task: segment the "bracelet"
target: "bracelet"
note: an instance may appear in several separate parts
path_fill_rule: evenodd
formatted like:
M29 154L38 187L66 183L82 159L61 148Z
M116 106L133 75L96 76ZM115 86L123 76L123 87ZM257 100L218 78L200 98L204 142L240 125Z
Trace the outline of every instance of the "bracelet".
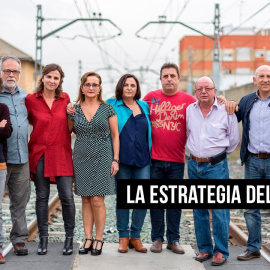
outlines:
M114 158L112 162L115 162L119 164L120 162L120 160L115 159Z

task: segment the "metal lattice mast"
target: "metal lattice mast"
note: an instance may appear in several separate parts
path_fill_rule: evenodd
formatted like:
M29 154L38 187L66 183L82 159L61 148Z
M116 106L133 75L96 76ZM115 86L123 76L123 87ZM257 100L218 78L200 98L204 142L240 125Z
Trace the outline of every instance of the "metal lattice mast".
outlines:
M214 37L213 56L213 62L212 73L213 79L215 83L215 87L217 88L217 92L216 95L219 95L219 88L220 68L220 38L219 34L220 30L220 15L219 4L215 4L215 10L214 23Z
M80 87L82 74L82 62L80 59L78 62L78 89Z
M36 46L35 61L35 65L34 82L35 80L34 88L36 88L37 84L37 78L39 74L41 77L42 68L42 41L41 36L42 38L42 20L43 22L42 13L42 7L41 5L37 5L37 9L36 26Z
M110 38L114 38L121 35L122 34L122 30L114 23L109 19L97 18L79 18L75 19L48 33L43 36L42 35L42 23L45 19L42 17L41 12L41 5L37 5L37 19L36 40L36 49L35 70L35 86L36 88L37 76L41 75L42 69L42 41L47 38L55 34L65 28L77 22L84 21L90 21L107 22L111 24L111 25L119 31L118 33L110 37Z

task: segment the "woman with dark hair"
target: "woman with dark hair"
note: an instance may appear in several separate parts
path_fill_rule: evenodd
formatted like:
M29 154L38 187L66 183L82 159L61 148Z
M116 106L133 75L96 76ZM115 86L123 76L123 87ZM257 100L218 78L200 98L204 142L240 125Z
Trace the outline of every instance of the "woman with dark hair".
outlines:
M116 179L150 179L150 164L151 142L151 124L149 118L149 113L148 104L144 101L140 101L141 95L140 87L138 79L133 74L125 74L120 79L116 87L115 94L116 98L112 98L106 101L110 104L112 104L117 114L118 122L118 126L120 137L120 164L119 171L116 176ZM119 245L118 252L123 253L128 252L128 246L132 248L134 247L136 251L144 253L148 250L142 245L140 237L141 230L143 225L147 210L145 209L133 209L132 214L132 220L129 227L129 209L116 209L117 224L117 228L119 232Z
M63 250L63 255L70 255L73 251L73 233L75 225L75 207L72 189L73 181L73 166L72 161L71 138L68 126L66 114L66 107L70 100L68 94L63 92L62 85L64 74L60 66L56 64L50 64L44 67L35 93L27 95L26 100L26 104L29 122L33 127L28 146L29 148L29 157L30 171L35 184L36 192L36 211L40 240L37 252L40 256L47 254L48 234L48 203L50 191L50 182L57 184L58 193L62 204L62 212L66 237Z
M75 180L75 194L82 197L82 211L85 240L83 245L79 250L79 254L87 254L90 250L92 255L101 255L103 244L103 233L105 225L106 215L106 209L104 201L105 195L110 195L115 194L115 190L114 177L119 169L119 138L117 120L115 111L111 105L104 102L102 98L102 82L101 77L96 73L92 72L88 72L82 76L77 100L74 108L77 112L67 116L71 119L68 120L70 131L74 130L76 133L76 139L74 147L74 156L73 156ZM93 238L93 227L95 223L96 233L95 238Z

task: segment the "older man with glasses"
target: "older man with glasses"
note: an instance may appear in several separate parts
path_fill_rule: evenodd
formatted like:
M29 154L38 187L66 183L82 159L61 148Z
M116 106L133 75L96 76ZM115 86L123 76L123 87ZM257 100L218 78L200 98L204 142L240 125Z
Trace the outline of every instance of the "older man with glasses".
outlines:
M237 119L235 115L229 115L226 111L224 105L218 104L215 95L217 90L211 77L203 76L195 83L195 94L198 101L188 106L186 113L187 145L191 154L188 164L188 175L190 179L229 179L229 174L226 155L235 150L240 140L239 128ZM195 231L199 254L194 258L198 261L202 262L213 257L212 264L214 266L222 265L227 259L229 255L228 245L230 214L229 209L212 209L214 247L212 243L208 209L193 209Z
M3 88L0 94L0 102L6 104L10 111L10 117L13 129L11 137L7 139L7 145L8 149L7 156L7 174L6 183L10 200L10 208L12 223L12 228L10 234L10 239L13 245L16 255L28 255L28 250L25 244L26 239L28 236L28 232L26 220L25 209L30 197L30 181L28 157L28 129L27 110L25 104L26 93L22 89L17 86L20 77L21 63L17 57L13 56L3 56L0 61L0 74L3 81Z

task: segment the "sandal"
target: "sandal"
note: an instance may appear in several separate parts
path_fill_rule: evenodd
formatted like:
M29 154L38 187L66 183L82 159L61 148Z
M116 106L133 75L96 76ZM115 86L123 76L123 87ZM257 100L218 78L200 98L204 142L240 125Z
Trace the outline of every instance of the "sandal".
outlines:
M102 249L104 242L100 240L96 239L93 241L96 242L95 247L95 249L92 245L91 255L97 256L95 255L101 255L102 251ZM101 248L99 249L97 249L99 241L101 244Z

